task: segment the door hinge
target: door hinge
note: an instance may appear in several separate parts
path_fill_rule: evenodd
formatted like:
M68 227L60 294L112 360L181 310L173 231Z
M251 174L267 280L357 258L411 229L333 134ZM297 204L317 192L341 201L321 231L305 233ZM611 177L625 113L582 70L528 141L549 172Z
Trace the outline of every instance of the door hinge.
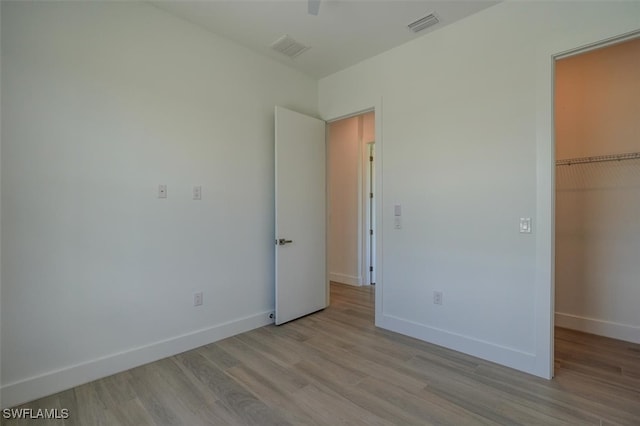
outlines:
M373 272L374 268L373 270L373 266L370 266L369 271L372 272Z
M373 194L374 195L371 191L370 196L370 198L373 198Z
M374 157L372 156L370 156L369 159L370 162L373 162L374 161Z
M370 235L373 235L373 229L370 229Z

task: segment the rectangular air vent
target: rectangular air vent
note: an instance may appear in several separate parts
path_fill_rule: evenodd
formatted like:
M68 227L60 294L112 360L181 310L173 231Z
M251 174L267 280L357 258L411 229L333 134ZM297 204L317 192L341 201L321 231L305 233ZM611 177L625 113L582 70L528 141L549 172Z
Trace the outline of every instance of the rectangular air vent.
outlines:
M291 58L293 58L299 55L310 48L298 42L294 39L288 35L284 35L276 40L271 46L271 48Z
M420 19L408 24L408 26L412 31L416 33L436 24L439 22L439 19L432 13Z

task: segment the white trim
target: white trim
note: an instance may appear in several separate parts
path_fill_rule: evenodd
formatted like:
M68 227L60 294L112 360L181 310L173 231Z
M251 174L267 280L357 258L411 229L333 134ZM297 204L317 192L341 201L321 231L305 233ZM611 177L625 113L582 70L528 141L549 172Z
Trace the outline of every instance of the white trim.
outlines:
M330 213L331 209L331 194L329 182L330 176L329 164L330 152L330 124L326 119L325 122L325 236L324 240L325 246L325 278L326 276L325 291L326 303L327 307L330 306L331 300L330 293L331 293L329 265L329 241L331 217Z
M561 327L580 331L588 333L640 344L640 327L608 321L604 320L565 313L555 312L555 325Z
M365 177L366 165L363 161L362 155L364 148L363 149L364 120L362 115L358 115L358 136L357 145L358 143L357 184L358 189L357 202L357 265L360 277L358 278L359 285L364 285L366 278L366 254L365 250L366 226L365 205L363 201L366 197L366 181Z
M354 112L342 114L336 116L332 118L326 119L325 120L328 124L346 119L360 116L374 111L376 109L373 107L367 107L362 109L358 109L357 112Z
M383 190L383 136L383 98L381 97L375 102L375 113L374 117L375 125L375 139L376 143L374 161L374 187L376 200L375 205L375 240L374 263L375 267L374 271L375 289L375 325L381 327L383 312L383 265L384 260L383 253L383 238L384 210L383 205L385 201Z
M396 317L385 313L381 319L379 326L383 328L457 351L532 374L536 374L536 354L526 352L456 333Z
M260 313L167 339L66 367L2 386L0 390L2 394L2 408L11 407L68 389L98 379L205 345L238 334L273 323L269 316L272 311L266 311Z
M351 275L336 273L329 272L329 280L335 282L356 286L362 286L362 281L361 277Z
M592 43L576 48L568 49L570 50L553 55L554 59L558 60L585 53L617 44L634 39L640 36L640 30L636 30L621 35L612 37Z
M536 166L536 217L533 222L536 230L536 250L534 322L536 361L535 375L548 379L552 379L554 372L554 342L553 323L555 280L555 158L553 135L553 98L554 64L553 53L558 51L552 48L541 53L538 59L537 88L536 95L537 99Z
M369 231L373 229L373 240L375 245L375 236L377 232L375 221L372 220L375 218L375 213L371 211L370 205L371 201L369 193L374 192L373 204L375 208L378 202L377 194L375 194L375 186L372 185L375 176L370 176L372 166L369 159L372 154L371 151L375 145L375 140L364 143L362 147L363 175L363 196L362 200L363 210L363 264L362 269L363 285L368 285L375 282L372 278L371 270L375 270L375 246L372 247L372 236ZM375 112L374 114L374 127L375 125ZM375 159L375 149L373 153ZM375 174L375 167L373 169ZM373 252L373 259L371 255Z

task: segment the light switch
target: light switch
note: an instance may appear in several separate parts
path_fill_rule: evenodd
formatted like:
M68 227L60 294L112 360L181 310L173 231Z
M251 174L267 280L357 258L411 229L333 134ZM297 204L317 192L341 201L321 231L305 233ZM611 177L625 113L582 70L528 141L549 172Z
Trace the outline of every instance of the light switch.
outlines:
M398 217L402 215L402 210L401 205L395 205L394 208L394 216Z
M520 218L520 233L530 233L532 232L531 223L531 218Z
M394 216L394 229L401 229L402 227L401 217L400 216L396 216L395 218Z

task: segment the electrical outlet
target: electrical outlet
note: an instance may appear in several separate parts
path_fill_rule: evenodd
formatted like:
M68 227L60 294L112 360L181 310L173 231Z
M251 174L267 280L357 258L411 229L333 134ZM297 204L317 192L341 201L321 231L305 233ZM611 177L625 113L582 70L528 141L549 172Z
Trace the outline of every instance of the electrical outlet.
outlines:
M434 291L433 294L433 303L437 305L442 305L443 303L443 293L439 291Z
M193 189L193 200L201 200L202 198L202 187L200 186L194 186Z
M270 312L268 316L269 319L273 321L274 319L275 321L275 312Z
M167 198L167 185L162 185L162 184L158 186L158 198Z
M196 306L201 306L203 303L203 292L197 292L193 294L193 305Z

